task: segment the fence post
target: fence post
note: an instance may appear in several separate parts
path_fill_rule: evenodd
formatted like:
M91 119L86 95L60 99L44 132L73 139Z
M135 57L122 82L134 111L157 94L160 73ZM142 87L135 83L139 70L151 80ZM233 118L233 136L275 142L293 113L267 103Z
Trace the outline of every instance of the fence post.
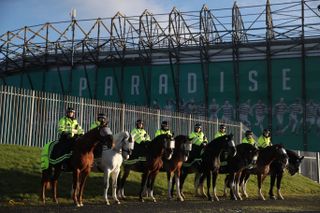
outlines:
M188 132L191 132L192 130L192 117L190 113L189 116L189 125Z
M297 152L298 156L301 156L301 153L299 149ZM299 168L298 173L301 174L301 166L303 165L299 166Z
M32 90L31 108L30 113L30 120L29 131L28 146L31 146L32 139L33 123L34 108L35 94L35 90Z
M239 142L241 145L242 139L243 125L241 121L240 123L239 136Z
M160 111L158 108L157 113L157 129L161 128L160 127Z
M122 104L122 109L121 124L121 131L124 131L125 115L125 104Z
M317 171L317 182L320 183L320 167L319 169L320 163L320 152L318 152L316 153L316 157Z

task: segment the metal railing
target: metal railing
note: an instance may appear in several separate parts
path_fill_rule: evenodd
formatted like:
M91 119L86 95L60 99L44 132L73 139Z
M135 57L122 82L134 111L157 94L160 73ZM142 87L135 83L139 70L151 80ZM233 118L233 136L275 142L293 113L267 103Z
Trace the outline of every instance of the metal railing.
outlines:
M95 121L97 114L102 112L106 114L109 121L109 125L113 132L117 132L125 130L129 131L135 127L136 120L141 119L144 121L146 130L150 135L152 139L155 132L160 126L161 121L165 120L168 121L170 129L177 135L188 135L193 129L194 123L201 123L203 127L203 131L210 141L218 129L218 125L224 123L227 127L228 132L233 133L237 144L241 141L243 132L247 129L242 123L233 121L223 122L216 120L212 121L205 117L196 115L162 110L116 103L112 103L103 101L63 95L6 86L0 86L0 144L12 144L26 146L42 147L49 141L56 140L58 136L57 128L58 120L65 115L65 109L69 106L76 108L76 116L79 123L85 131L89 130L90 124ZM298 152L305 156L301 169L301 173L320 183L319 164L319 153L311 152Z

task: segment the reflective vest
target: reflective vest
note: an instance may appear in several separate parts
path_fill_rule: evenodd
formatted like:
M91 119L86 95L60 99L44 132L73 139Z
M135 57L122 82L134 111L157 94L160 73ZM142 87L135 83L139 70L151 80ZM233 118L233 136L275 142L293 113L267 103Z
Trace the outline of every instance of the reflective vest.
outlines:
M258 138L258 147L260 148L264 148L271 145L271 141L270 137L267 137L267 138L262 135Z
M132 128L131 135L134 135L134 141L139 144L143 141L149 141L151 140L150 137L144 129L142 129L134 128L133 130Z
M204 142L208 142L204 135L204 133L202 131L198 132L194 132L193 130L193 132L189 134L189 138L192 139L192 144L199 146Z
M225 134L227 133L223 132L218 131L218 133L217 131L214 137L214 139L215 139L222 136L227 135Z
M244 139L243 137L242 143L249 143L247 144L255 145L255 141L254 138L252 138L248 139L246 136Z
M90 127L90 130L95 128L99 126L100 126L100 124L101 122L97 120L98 121L93 122Z
M170 130L164 131L166 130L158 129L155 134L155 138L156 137L163 134L168 134L172 136L172 134Z
M76 134L83 134L84 132L81 127L78 123L76 119L72 119L67 117L68 116L65 116L59 120L59 122L58 126L59 126L58 130L59 134L64 133L70 133L72 137Z

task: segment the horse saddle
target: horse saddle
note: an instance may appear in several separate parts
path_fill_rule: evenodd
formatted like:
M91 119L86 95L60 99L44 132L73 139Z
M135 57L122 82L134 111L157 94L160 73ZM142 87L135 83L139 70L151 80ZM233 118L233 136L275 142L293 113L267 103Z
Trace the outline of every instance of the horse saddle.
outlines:
M48 168L49 166L49 164L55 165L59 163L61 163L65 160L70 158L72 154L72 142L68 142L50 141L52 142L48 142L43 148L41 156L41 169L43 170Z

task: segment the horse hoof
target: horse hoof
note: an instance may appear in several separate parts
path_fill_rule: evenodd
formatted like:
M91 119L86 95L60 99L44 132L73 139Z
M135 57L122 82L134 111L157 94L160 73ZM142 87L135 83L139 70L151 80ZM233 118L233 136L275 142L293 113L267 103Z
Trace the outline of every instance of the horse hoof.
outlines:
M144 201L145 200L141 198L140 201L141 202L143 203Z
M213 198L210 198L209 196L208 201L209 201L213 202Z
M110 204L110 202L108 201L106 201L106 205L109 206Z
M81 207L81 205L79 204L77 204L76 207Z
M182 197L181 198L177 198L177 201L183 202L184 200Z
M115 203L119 205L120 204L121 204L119 200L115 201Z
M271 201L272 200L276 200L276 197L274 196L270 196Z
M83 207L85 205L82 203L80 203L80 207Z

